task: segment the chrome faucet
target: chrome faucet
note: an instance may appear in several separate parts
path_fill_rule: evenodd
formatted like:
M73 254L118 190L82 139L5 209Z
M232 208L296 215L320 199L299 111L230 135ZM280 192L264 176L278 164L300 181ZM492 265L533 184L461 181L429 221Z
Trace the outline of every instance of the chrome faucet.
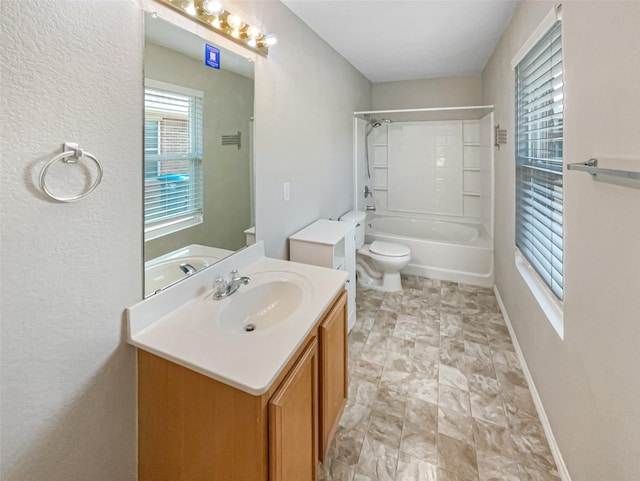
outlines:
M223 299L235 293L242 285L246 285L250 282L250 278L245 276L239 277L237 270L232 270L230 274L229 280L226 280L221 277L216 278L214 282L214 287L215 291L212 297L217 300Z
M376 206L374 205L366 205L365 207L365 211L376 211Z
M198 271L190 264L188 263L184 263L179 265L180 269L184 272L184 274L188 276L193 274Z
M364 190L364 198L371 197L373 196L373 191L370 189L369 189L368 185L365 185Z

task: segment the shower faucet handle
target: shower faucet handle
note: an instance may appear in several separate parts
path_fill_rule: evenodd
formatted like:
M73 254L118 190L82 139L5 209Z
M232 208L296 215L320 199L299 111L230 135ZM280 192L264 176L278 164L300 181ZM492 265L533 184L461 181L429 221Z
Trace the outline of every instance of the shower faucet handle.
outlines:
M368 185L365 185L364 190L364 195L365 199L368 197L373 196L373 191L370 189L369 189Z

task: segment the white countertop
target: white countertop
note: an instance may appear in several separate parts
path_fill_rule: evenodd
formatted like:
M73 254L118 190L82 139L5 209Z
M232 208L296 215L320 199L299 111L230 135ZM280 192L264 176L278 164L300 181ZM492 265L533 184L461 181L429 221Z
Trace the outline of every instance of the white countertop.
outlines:
M303 229L290 236L289 239L292 240L310 242L331 245L335 245L339 242L354 228L354 224L349 222L345 222L323 219L319 219Z
M139 348L251 394L260 395L266 392L334 298L343 288L347 276L346 272L276 259L262 257L242 269L241 275L250 276L275 271L288 272L303 276L312 283L312 295L288 321L263 331L245 332L233 334L222 332L216 322L203 320L202 312L208 305L217 310L233 300L233 295L223 300L213 300L210 289L141 329L133 329L129 319L130 343Z

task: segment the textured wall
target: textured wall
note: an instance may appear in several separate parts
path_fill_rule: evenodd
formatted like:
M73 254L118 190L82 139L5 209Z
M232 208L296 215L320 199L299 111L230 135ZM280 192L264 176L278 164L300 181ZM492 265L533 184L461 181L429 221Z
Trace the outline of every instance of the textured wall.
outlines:
M2 221L1 430L1 479L8 481L124 481L136 479L135 355L124 339L123 309L141 299L142 283L142 17L134 0L88 1L5 1L1 2L2 122ZM336 216L352 207L352 111L370 108L370 83L279 2L229 2L229 9L261 23L280 36L280 42L268 59L259 58L256 67L256 147L258 236L266 241L268 255L286 257L287 236L321 216ZM67 140L75 141L100 158L106 168L103 183L90 197L75 204L57 204L44 199L35 186L39 169ZM83 169L64 165L52 172L50 184L64 194L77 193L86 179ZM282 185L286 181L291 181L291 203L282 203Z
M142 37L141 16L134 1L51 2L37 1L3 1L0 5L2 28L1 52L2 82L1 134L2 150L1 336L2 390L1 421L1 479L8 481L44 480L59 481L136 480L135 351L124 343L123 308L142 297L141 173ZM75 141L102 161L105 171L102 183L90 197L73 204L61 204L46 200L35 186L40 169L47 160L60 152L63 141ZM51 187L64 196L78 193L84 184L81 167L68 165L51 170Z
M484 101L496 104L496 121L508 130L509 144L496 153L496 217L495 260L496 284L504 302L573 481L617 480L636 481L640 472L640 386L638 344L640 329L640 189L593 180L588 174L564 171L565 266L564 339L558 337L528 289L514 264L514 75L509 62L555 2L524 1L521 5L483 73ZM591 157L599 157L603 166L640 171L640 90L637 85L640 74L640 2L591 2L571 1L563 4L563 35L565 95L565 163L584 161Z
M279 44L273 48L267 60L259 57L256 66L255 129L256 163L256 224L259 239L264 240L267 256L284 258L288 256L288 236L321 217L335 219L353 206L353 111L370 108L371 89L370 82L279 2L255 2L253 15L271 31L278 34ZM283 203L283 182L290 182L291 201Z

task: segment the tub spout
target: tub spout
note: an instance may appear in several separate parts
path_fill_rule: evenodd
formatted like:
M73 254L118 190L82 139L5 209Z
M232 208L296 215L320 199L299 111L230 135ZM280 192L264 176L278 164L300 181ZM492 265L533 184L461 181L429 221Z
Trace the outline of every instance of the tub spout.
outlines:
M191 264L187 263L184 263L179 266L181 270L186 274L184 275L191 275L195 273L197 271Z
M374 205L366 205L365 208L366 211L371 211L375 212L376 210L376 206Z

